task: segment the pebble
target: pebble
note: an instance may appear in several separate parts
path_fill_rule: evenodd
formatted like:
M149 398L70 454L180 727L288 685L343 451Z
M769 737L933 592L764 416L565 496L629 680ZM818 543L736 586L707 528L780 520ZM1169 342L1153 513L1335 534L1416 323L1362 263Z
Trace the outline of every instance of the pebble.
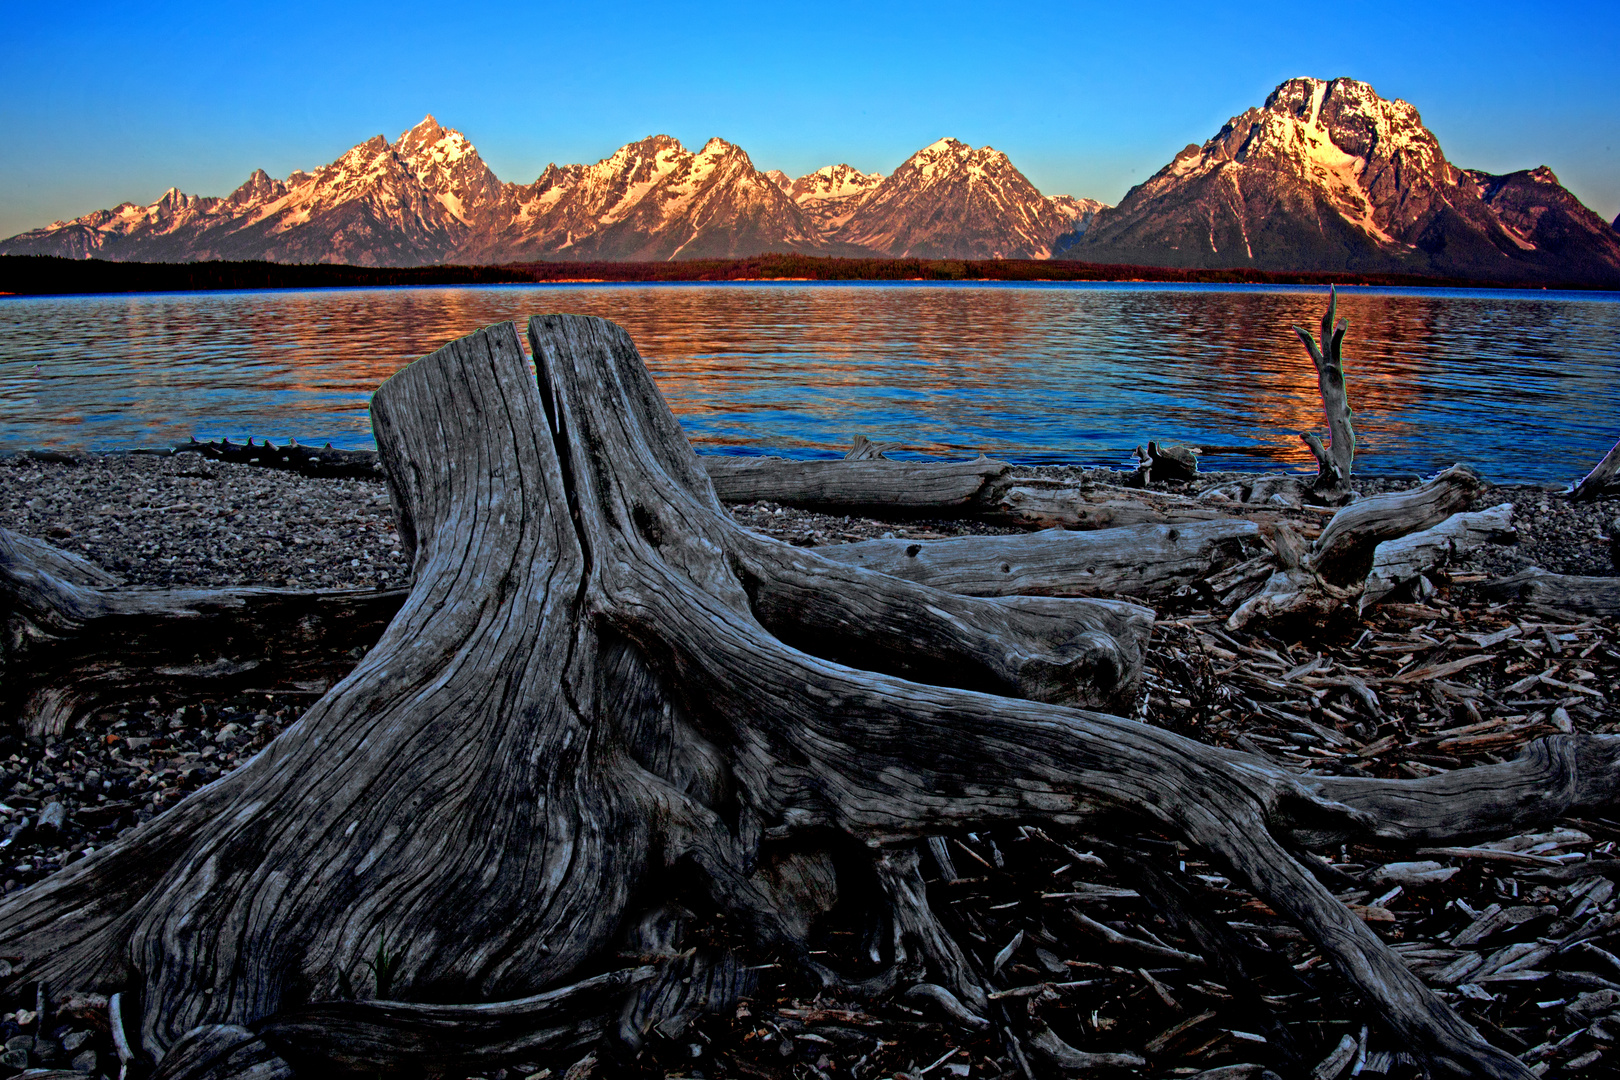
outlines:
M408 575L385 485L379 480L310 478L243 465L205 460L196 455L161 456L108 454L86 456L79 464L40 462L14 457L0 462L0 527L49 541L135 584L163 586L251 585L308 588L365 588L403 584Z

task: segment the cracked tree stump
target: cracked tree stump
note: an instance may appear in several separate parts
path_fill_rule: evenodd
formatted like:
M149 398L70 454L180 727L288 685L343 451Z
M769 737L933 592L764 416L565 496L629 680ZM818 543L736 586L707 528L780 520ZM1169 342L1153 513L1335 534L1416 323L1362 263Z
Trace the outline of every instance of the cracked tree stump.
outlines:
M377 391L373 420L415 578L400 612L361 664L260 755L160 817L0 905L0 953L12 959L11 981L124 992L124 1013L163 1080L329 1075L331 1071L477 1068L624 1035L642 988L676 958L624 961L679 879L771 953L836 987L851 984L809 956L803 929L816 908L810 873L766 872L796 846L840 843L846 859L864 861L902 946L881 959L959 1003L939 980L974 998L974 974L928 906L906 848L938 832L1016 822L1054 826L1131 824L1175 834L1211 856L1321 946L1388 1031L1438 1075L1528 1078L1526 1066L1481 1039L1288 851L1308 837L1474 834L1476 813L1495 827L1614 801L1618 739L1571 738L1470 788L1466 769L1440 783L1317 779L1122 718L1027 698L1075 699L1129 675L1133 613L1086 623L1088 608L1046 598L1032 606L955 596L767 540L732 523L623 330L594 318L542 315L530 323L538 386L509 323L485 329L409 366ZM384 1000L344 1000L381 944L392 954ZM1006 1009L996 1028L1051 1057L1064 1049ZM922 683L872 668L952 676L959 686ZM1406 791L1416 791L1419 821L1407 826Z

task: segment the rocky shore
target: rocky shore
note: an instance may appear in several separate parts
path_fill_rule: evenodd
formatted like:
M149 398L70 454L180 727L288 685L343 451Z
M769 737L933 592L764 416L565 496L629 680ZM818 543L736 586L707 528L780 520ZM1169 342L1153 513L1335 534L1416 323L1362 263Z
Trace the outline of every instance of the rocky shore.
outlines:
M1484 600L1479 585L1527 566L1587 576L1616 574L1610 531L1620 500L1571 505L1543 487L1487 488L1475 508L1511 503L1519 542L1487 549L1433 579L1433 589L1326 628L1273 628L1233 635L1201 596L1181 595L1161 604L1138 717L1199 739L1271 756L1302 770L1417 777L1513 756L1528 740L1557 731L1620 731L1612 696L1620 680L1620 630L1613 621ZM1292 927L1226 877L1166 840L1146 853L1181 873L1195 905L1222 915L1255 963L1250 986L1198 964L1192 932L1145 896L1135 852L1099 839L1012 829L966 835L935 846L929 897L968 927L1004 997L1085 1050L1148 1055L1131 1076L1260 1077L1292 1048L1328 1047L1318 1077L1404 1075L1400 1048L1364 1025L1340 983ZM1321 864L1321 877L1481 1031L1548 1075L1598 1075L1620 1061L1619 821L1600 817L1546 833L1442 852L1349 847ZM185 455L88 455L58 462L18 456L0 462L0 527L49 541L137 585L388 589L409 576L383 484L371 479L320 479ZM132 701L53 741L0 729L0 884L9 894L81 858L242 763L302 713L317 692L243 692L227 699ZM765 968L755 999L724 1015L701 1016L630 1063L516 1063L491 1080L553 1076L1016 1076L1022 1067L993 1035L968 1035L925 1007L832 1001L796 985L773 985ZM0 1004L0 1078L29 1067L117 1076L104 999L53 986ZM763 503L732 508L740 524L806 547L889 535L917 539L1012 530L953 520L890 521L812 514ZM830 927L828 952L856 951L859 928ZM1366 480L1368 492L1401 483Z

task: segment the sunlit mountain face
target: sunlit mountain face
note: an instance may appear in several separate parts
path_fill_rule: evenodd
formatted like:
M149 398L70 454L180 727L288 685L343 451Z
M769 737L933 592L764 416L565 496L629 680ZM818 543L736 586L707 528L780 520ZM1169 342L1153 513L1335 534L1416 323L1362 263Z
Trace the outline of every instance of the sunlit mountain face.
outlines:
M551 165L531 184L501 183L465 137L429 117L391 142L377 135L328 165L279 180L257 171L231 195L220 198L186 195L173 188L149 207L129 203L28 232L0 243L0 254L36 254L132 261L255 260L397 266L537 260L626 261L741 257L785 250L810 254L955 258L1048 258L1058 239L1079 235L1102 204L1094 200L1044 196L999 152L944 139L916 153L887 177L838 163L794 179L777 171L761 172L742 148L715 137L696 153L660 134L629 144L593 165Z
M1500 176L1461 169L1449 162L1413 105L1380 97L1368 84L1351 79L1296 78L1279 85L1260 106L1233 118L1203 145L1190 145L1148 180L1130 191L1117 207L1100 212L1084 235L1059 243L1060 257L1174 267L1253 267L1257 269L1420 273L1494 281L1620 283L1620 235L1564 188L1546 167Z
M170 190L148 207L127 203L0 241L0 253L143 261L243 260L393 266L549 261L602 262L746 257L769 252L935 259L1065 259L1144 266L1424 274L1486 282L1620 285L1620 232L1580 203L1546 167L1498 176L1452 165L1412 104L1383 98L1356 79L1294 78L1280 84L1261 105L1233 118L1205 143L1190 145L1115 207L1070 195L1044 196L1001 151L944 138L916 152L887 175L834 163L797 178L758 169L744 148L716 137L694 152L665 134L630 143L594 164L549 165L531 184L501 182L466 138L429 117L393 141L376 135L327 165L278 180L259 170L228 197L201 197Z

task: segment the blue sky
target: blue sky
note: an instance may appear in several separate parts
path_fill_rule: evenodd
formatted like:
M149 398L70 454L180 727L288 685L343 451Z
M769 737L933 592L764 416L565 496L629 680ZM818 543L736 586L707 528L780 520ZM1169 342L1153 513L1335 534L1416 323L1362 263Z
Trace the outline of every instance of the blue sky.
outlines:
M1591 208L1612 220L1620 210L1620 48L1613 0L1606 4L1150 4L754 3L554 4L281 3L270 5L0 3L0 122L8 135L0 164L0 236L129 200L149 203L171 184L200 195L228 193L258 166L278 176L324 164L375 133L393 137L429 113L468 136L501 179L530 182L548 162L594 162L630 140L662 131L695 148L715 134L741 145L759 166L799 174L836 161L887 173L912 152L946 134L1005 151L1042 191L1117 200L1191 141L1200 143L1290 75L1352 76L1416 105L1454 164L1500 172L1546 164Z

